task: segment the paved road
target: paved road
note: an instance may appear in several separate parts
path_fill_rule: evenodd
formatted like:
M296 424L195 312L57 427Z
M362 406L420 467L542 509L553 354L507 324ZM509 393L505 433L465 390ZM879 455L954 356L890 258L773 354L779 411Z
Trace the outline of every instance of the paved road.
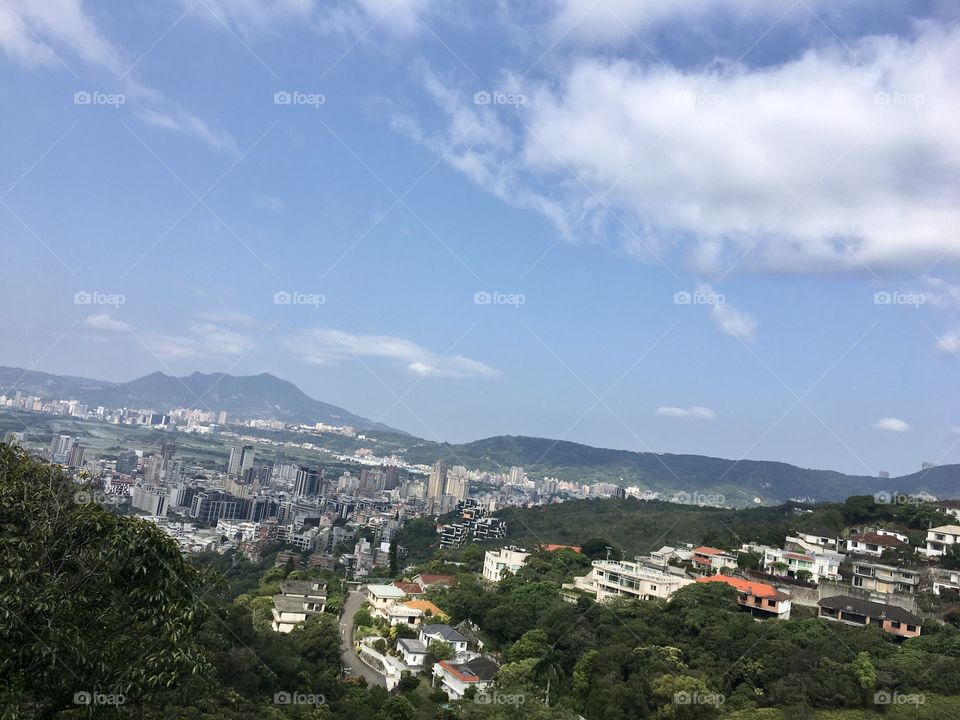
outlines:
M345 601L340 623L341 642L343 647L342 664L351 669L354 676L364 676L370 686L377 685L387 687L382 675L371 668L360 660L354 649L353 634L353 616L365 599L357 589L349 592Z

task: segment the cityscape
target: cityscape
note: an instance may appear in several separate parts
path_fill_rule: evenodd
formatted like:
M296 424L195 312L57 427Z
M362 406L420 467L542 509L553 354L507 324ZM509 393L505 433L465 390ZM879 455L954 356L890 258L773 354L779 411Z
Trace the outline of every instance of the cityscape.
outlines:
M952 394L960 374L960 4L938 0L550 0L459 3L448 0L0 0L0 237L3 243L0 331L0 720L948 720L960 717L960 415Z

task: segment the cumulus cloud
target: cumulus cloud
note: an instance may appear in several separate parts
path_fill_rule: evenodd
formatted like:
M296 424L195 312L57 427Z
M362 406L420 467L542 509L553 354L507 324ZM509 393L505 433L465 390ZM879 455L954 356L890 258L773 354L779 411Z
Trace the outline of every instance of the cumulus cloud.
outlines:
M576 59L557 81L523 87L527 100L519 109L473 105L470 90L439 89L428 74L425 85L447 117L446 127L433 131L405 116L395 124L431 147L448 147L463 126L477 125L445 160L492 193L544 213L564 233L576 224L577 235L611 237L643 257L680 257L696 272L722 274L732 267L794 272L918 267L943 259L960 259L956 230L960 225L960 136L955 127L960 104L960 26L943 30L924 24L912 40L873 36L851 41L853 54L842 44L822 46L777 65L757 69L722 64L703 69L685 69L606 58Z
M393 336L381 335L355 334L343 331L323 328L316 328L303 331L287 338L284 342L286 348L301 355L306 361L316 364L330 364L339 362L346 358L379 358L398 362L411 372L424 377L469 378L491 378L500 375L496 370L479 361L459 355L438 355L409 340Z
M689 408L685 408L669 406L658 407L657 413L663 416L677 418L707 420L714 420L716 416L715 412L708 408L700 406L693 406Z
M100 314L92 314L87 316L82 323L83 327L94 330L113 332L127 331L131 328L126 322L118 320L105 313Z
M899 419L891 417L886 417L880 419L873 425L874 429L891 432L907 432L910 428L908 423Z

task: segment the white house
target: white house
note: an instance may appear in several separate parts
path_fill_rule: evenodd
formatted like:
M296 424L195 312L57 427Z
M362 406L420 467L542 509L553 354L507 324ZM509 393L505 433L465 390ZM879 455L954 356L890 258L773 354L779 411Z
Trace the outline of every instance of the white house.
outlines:
M426 645L418 639L409 639L405 638L397 641L397 648L400 653L404 663L410 670L415 671L421 669L424 663L426 651Z
M575 578L573 585L564 585L564 589L578 589L596 596L598 603L613 598L622 597L642 599L668 598L679 588L695 582L684 576L666 572L634 562L597 560L592 563L592 570L585 576Z
M474 687L481 691L491 684L499 668L496 662L490 658L483 656L478 656L465 662L441 661L435 664L433 668L434 684L446 692L451 700L461 700L469 687Z
M878 557L882 556L883 552L888 549L893 549L907 545L896 533L890 533L867 531L849 536L846 541L846 552L854 554L867 555Z
M449 643L453 648L455 653L459 654L467 651L468 639L451 626L442 624L436 624L434 625L423 625L420 629L419 639L423 643L425 647L429 647L430 643L439 640Z
M414 626L420 623L423 615L423 611L415 607L411 607L404 603L393 603L377 613L390 625L405 625Z
M277 632L288 633L310 616L324 611L326 598L326 583L322 581L309 580L301 581L283 581L280 586L281 594L273 596L272 621L272 629Z
M386 619L385 612L389 606L401 600L405 597L405 593L399 588L393 585L387 585L371 584L366 586L365 591L365 597L372 607L374 613Z
M954 525L945 525L929 529L927 535L925 548L920 549L920 553L930 557L940 556L946 553L950 547L960 541L960 526Z
M499 550L487 551L484 558L483 577L492 582L499 582L505 569L515 574L531 554L520 548L512 547L506 547Z

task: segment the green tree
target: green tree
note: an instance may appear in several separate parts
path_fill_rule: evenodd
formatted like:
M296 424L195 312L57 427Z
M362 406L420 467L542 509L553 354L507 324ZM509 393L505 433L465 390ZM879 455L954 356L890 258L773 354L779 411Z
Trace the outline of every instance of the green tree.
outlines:
M395 535L390 541L388 554L389 566L389 571L390 577L396 577L399 572L398 547L398 539Z
M442 660L451 660L455 655L453 646L448 642L441 640L433 640L426 649L424 668L431 668L436 663Z
M0 705L32 711L39 718L52 718L59 710L73 706L75 693L97 692L124 695L127 709L149 701L151 694L193 673L212 673L194 636L206 612L199 598L203 581L198 571L185 562L176 544L150 522L110 514L89 501L89 495L54 468L29 458L23 451L0 444L0 647Z

